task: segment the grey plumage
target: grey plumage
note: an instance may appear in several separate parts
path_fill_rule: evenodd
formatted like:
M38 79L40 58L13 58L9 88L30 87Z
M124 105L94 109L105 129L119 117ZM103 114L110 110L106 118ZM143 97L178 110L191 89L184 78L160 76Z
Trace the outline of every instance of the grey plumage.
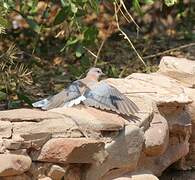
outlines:
M133 115L139 111L139 110L136 104L124 95L118 90L114 87L110 85L103 81L98 82L99 77L103 74L100 68L92 68L84 79L78 80L72 83L68 88L63 90L59 93L50 98L45 99L32 104L35 107L41 107L41 108L46 110L59 107L64 107L62 106L69 107L82 103L87 106L90 106L104 110L108 110L116 112L120 114L127 115Z
M33 103L33 107L40 107L45 110L47 110L55 108L64 106L65 104L66 103L77 98L81 96L80 87L82 82L76 81L72 83L68 88L63 90L57 94L49 98ZM43 103L44 102L46 103Z
M118 113L128 115L137 113L139 110L139 109L133 101L132 101L124 95L114 87L110 85L105 82L99 82L86 91L84 95L86 98L87 99L83 101L84 104L88 106L94 106L97 108L114 111Z

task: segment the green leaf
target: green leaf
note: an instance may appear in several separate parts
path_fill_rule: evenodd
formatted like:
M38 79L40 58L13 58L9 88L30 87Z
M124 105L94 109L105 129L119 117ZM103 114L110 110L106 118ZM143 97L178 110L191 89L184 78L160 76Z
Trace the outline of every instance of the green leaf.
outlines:
M144 3L147 4L153 4L154 2L154 0L144 0Z
M112 76L117 77L118 77L118 73L119 75L118 70L114 65L112 66L111 67Z
M3 2L3 7L7 9L9 9L10 6L9 5L7 2Z
M61 52L63 52L67 47L75 45L79 40L78 38L74 37L73 37L69 39L68 40L65 45L60 51Z
M141 15L143 14L139 3L139 0L133 0L133 6L137 12Z
M77 58L79 58L83 55L84 51L83 47L81 46L79 46L76 50L75 54Z
M6 8L8 11L12 6L12 8L16 6L16 2L12 0L6 0L5 2L5 0L2 2L1 0L0 2L4 8Z
M27 18L26 20L32 30L38 33L40 33L41 29L41 28L38 24L37 22L32 19Z
M15 100L13 101L9 101L8 104L8 109L15 109L20 107L21 105L21 101L19 100Z
M2 27L7 28L8 26L8 21L2 17L0 17L0 24Z
M91 64L90 65L90 60L88 56L84 55L83 54L83 58L82 56L80 61L81 65L81 66L83 70L86 70L86 68L89 68Z
M36 13L37 11L38 0L35 0L27 2L30 4L28 4L30 8L30 13Z
M66 46L68 46L76 44L79 40L78 38L74 37L75 38L71 38L67 41Z
M61 9L56 16L54 21L54 25L57 25L63 22L65 19L68 13L68 7L64 7L66 8Z
M74 3L71 3L71 10L74 14L77 13L78 9Z
M178 2L178 0L164 0L165 3L168 7L172 6Z
M84 39L85 43L89 44L90 43L94 42L97 37L98 31L96 27L90 27L86 28L86 30L84 32Z
M79 77L80 76L82 72L81 73L80 67L78 67L75 65L73 65L69 64L68 67L68 69L73 76L75 77Z
M92 9L96 11L97 14L99 11L99 2L101 1L97 0L89 0L89 4L90 3Z
M32 101L25 95L21 93L19 93L17 94L19 99L23 101L32 107Z
M5 100L6 100L7 94L1 91L0 92L0 101Z
M62 0L61 1L61 3L63 7L67 6L68 5L66 1Z

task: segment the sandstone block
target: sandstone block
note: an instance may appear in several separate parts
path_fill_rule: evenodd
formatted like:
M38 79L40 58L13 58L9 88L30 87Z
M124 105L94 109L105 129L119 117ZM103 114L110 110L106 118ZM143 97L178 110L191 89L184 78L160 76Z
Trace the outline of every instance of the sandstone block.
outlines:
M193 87L195 84L195 62L187 59L185 58L180 58L168 56L166 56L162 58L159 66L159 72L175 79L179 81L185 86L189 87Z
M81 180L81 171L79 167L72 167L71 169L70 167L65 177L64 178L64 179L69 180Z
M126 175L122 177L112 179L114 180L159 180L157 177L152 174L145 174L139 173L141 174L128 175L130 176Z
M145 74L141 73L134 73L124 79L108 79L107 81L111 84L118 88L122 93L131 95L131 99L133 96L137 96L151 99L159 105L164 104L170 103L173 104L188 104L192 102L191 100L188 96L183 90L183 86L174 79L158 73Z
M117 114L112 112L108 112L93 108L94 107L87 107L80 105L76 107L66 108L58 108L50 110L52 112L56 112L62 114L69 117L81 127L85 129L89 129L98 131L102 130L103 131L108 131L119 130L123 128L125 123L125 119L124 119L120 116Z
M145 137L145 148L144 152L149 156L157 156L162 154L166 151L169 141L169 129L168 124L166 120L163 116L158 113L155 113L152 121L150 124L150 128L146 131L144 135Z
M0 121L0 138L7 138L11 137L12 133L12 126L11 122L7 121Z
M30 168L31 164L31 158L27 156L22 155L8 154L0 154L0 176L12 176L21 174L25 172Z
M189 144L188 142L184 142L182 143L173 145L169 145L166 151L162 155L153 157L142 155L140 158L139 164L138 165L137 170L142 171L147 170L151 172L155 175L158 176L160 176L162 172L172 164L177 161L186 156L189 152Z
M41 138L38 136L42 136L43 134L46 136L52 136L71 137L79 137L83 136L81 132L78 131L78 128L76 124L69 118L66 118L62 119L57 119L59 120L54 119L48 120L44 120L40 122L14 122L13 125L13 134L15 135L19 135L24 138L25 137L27 137L27 141L28 140L30 136L32 140L33 139L35 140Z
M35 162L37 161L33 162L32 163L30 169L28 171L29 175L34 179L37 179L42 178L48 175L47 174L47 173L50 168L52 165L51 163L47 163L43 162L45 163L41 162Z
M50 112L45 111L41 111L37 109L16 109L12 110L0 111L0 120L14 122L25 122L23 121L37 122L45 120L52 120L64 119L64 117L62 115Z
M22 175L12 176L2 177L2 180L32 180L32 177L29 176L25 174L20 174Z
M103 142L91 139L79 138L54 138L50 140L45 144L44 145L40 151L33 151L31 154L33 160L43 161L44 162L65 163L92 163L96 161L99 153L101 154L105 154L106 157L106 155L104 152L104 144Z
M55 180L61 180L63 176L64 176L66 171L65 170L65 169L57 165L52 165L48 173L48 176Z
M106 151L107 151L109 155L108 156L102 164L95 164L91 166L86 175L86 180L91 180L91 179L95 180L100 179L105 175L107 179L111 178L112 176L114 177L118 172L115 175L115 170L120 172L121 173L134 170L137 166L138 161L142 150L142 146L144 141L144 135L142 130L138 127L134 125L129 125L125 127L125 129L110 143L106 144ZM110 172L107 175L106 172Z

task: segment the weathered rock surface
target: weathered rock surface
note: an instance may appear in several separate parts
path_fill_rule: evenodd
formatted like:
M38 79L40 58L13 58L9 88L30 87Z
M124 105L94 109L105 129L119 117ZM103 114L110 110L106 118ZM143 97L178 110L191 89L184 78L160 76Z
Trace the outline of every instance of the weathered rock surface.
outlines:
M31 179L36 179L43 178L48 176L48 171L49 173L51 166L52 168L52 163L47 163L43 162L45 163L39 162L32 162L30 169L28 171L29 176L33 178Z
M12 132L12 126L11 122L7 121L0 121L0 138L10 138L12 134L11 130Z
M130 95L131 99L134 99L133 95L136 96L140 96L147 97L152 100L158 105L167 104L169 103L174 104L188 104L192 102L192 101L189 97L184 91L183 86L180 85L176 80L161 74L157 73L145 74L139 73L135 73L131 75L124 79L108 79L107 81L118 89L125 94Z
M2 180L32 180L32 177L29 176L25 174L20 174L22 175L12 176L2 177Z
M168 124L166 120L163 116L158 113L155 113L152 121L150 124L150 128L147 130L146 131L144 135L145 137L145 147L144 151L146 155L151 156L157 156L162 154L166 151L169 141L169 129Z
M45 143L41 150L39 152L35 151L32 151L31 155L33 160L35 160L47 162L68 163L92 163L97 160L98 154L102 154L101 155L106 157L106 153L103 151L104 147L104 143L103 142L91 139L79 138L54 138Z
M19 135L24 138L27 137L28 140L31 136L33 140L34 139L33 136L34 136L36 140L36 137L43 134L50 136L49 135L57 137L70 137L72 132L74 137L81 137L82 135L77 128L77 127L73 121L69 118L64 118L62 119L58 119L57 122L58 122L57 124L55 119L48 120L44 120L40 122L36 123L37 122L21 122L13 123L13 134L15 135Z
M81 172L80 168L78 167L70 167L67 172L65 176L64 175L64 179L69 180L81 180L82 175Z
M133 125L129 125L127 126L126 126L124 131L110 143L106 144L105 148L109 155L106 160L102 163L98 164L97 163L91 166L87 173L86 178L86 180L94 179L94 180L98 179L108 172L109 174L114 172L109 172L109 170L116 171L114 170L119 170L122 172L135 170L136 168L142 148L142 147L144 140L144 135L143 131L139 128ZM109 178L111 177L106 177Z
M106 81L117 88L138 105L140 112L137 113L138 119L134 119L110 112L80 105L72 108L58 108L47 111L43 111L32 109L24 109L4 111L0 111L0 179L4 179L9 180L13 179L20 180L36 179L41 180L59 180L63 179L70 180L131 180L157 180L164 170L174 163L181 169L186 169L188 164L195 165L195 134L192 132L195 127L195 92L194 88L195 72L195 62L184 59L169 57L164 57L160 63L158 72L149 74L135 73L123 79L107 79ZM186 164L186 154L188 156Z
M125 123L123 118L117 114L115 113L108 113L104 111L99 110L91 107L86 107L81 105L74 108L59 108L49 110L52 112L56 112L64 115L67 117L71 118L77 124L81 127L85 129L93 129L99 131L109 131L118 130L123 128ZM78 115L79 113L79 117Z
M53 179L57 180L61 180L65 174L66 170L65 172L65 169L57 165L52 165L48 173L48 176Z
M187 87L189 87L193 88L195 84L195 61L191 61L185 58L179 58L168 56L166 56L162 58L159 66L159 72L166 75L167 76L172 77L172 78L177 80L183 85Z
M164 56L166 57L163 57L159 66L159 72L175 79L183 86L183 90L189 97L192 101L193 102L188 105L188 112L191 119L192 126L187 128L188 127L184 128L189 130L187 131L191 131L188 129L191 128L192 132L192 134L187 136L190 136L190 152L188 158L189 161L190 159L190 164L193 165L195 164L195 135L193 132L193 131L195 127L195 110L194 112L195 106L195 88L194 90L195 82L195 61L193 61L183 58L177 58L168 56ZM180 123L184 121L181 118Z
M143 173L141 172L137 174L127 174L123 176L118 178L114 178L113 180L158 180L158 178L152 174L148 173Z
M37 110L29 109L15 109L17 110L5 111L1 111L1 113L0 120L4 121L17 122L22 122L26 121L33 122L37 122L45 120L53 120L64 119L62 118L64 117L59 114L54 113L45 111L41 111L36 109Z
M0 176L10 176L17 175L21 174L25 172L30 168L31 164L31 158L27 156L22 155L8 154L0 154Z

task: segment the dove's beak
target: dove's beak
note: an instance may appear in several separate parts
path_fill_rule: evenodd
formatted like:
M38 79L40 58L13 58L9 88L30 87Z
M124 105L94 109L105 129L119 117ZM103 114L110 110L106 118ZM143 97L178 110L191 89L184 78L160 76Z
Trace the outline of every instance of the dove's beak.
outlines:
M105 76L106 74L102 72L101 75L101 76Z

